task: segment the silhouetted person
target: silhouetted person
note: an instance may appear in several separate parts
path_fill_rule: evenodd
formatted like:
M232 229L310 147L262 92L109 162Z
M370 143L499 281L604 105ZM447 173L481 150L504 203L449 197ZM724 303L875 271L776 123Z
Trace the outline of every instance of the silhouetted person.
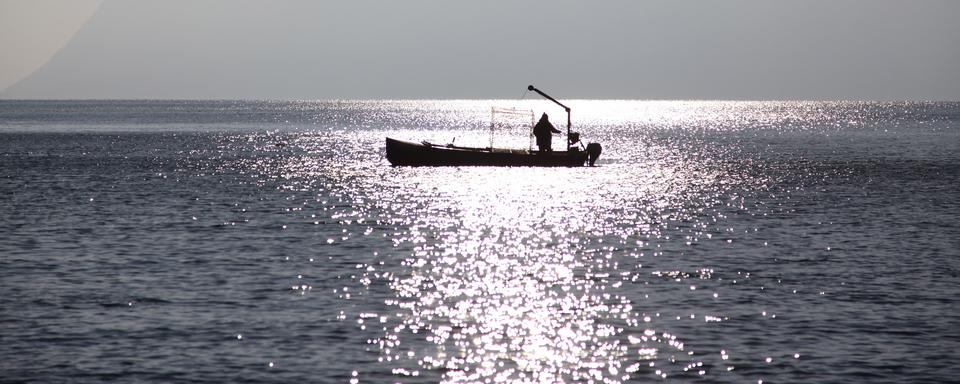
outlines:
M536 138L537 145L540 151L552 151L552 133L562 133L558 130L549 122L547 113L543 113L540 119L533 128L533 133Z

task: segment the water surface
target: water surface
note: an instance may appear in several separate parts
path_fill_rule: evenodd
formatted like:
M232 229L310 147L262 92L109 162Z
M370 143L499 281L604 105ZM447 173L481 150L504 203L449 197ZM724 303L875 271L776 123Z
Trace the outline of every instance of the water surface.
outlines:
M550 113L556 123L563 113L540 101L291 101L287 102L237 101L0 101L0 370L4 381L399 382L645 382L649 381L772 382L941 382L954 380L952 358L960 344L960 314L957 309L960 163L960 103L572 101L574 129L605 146L603 156L594 168L392 168L384 158L383 137L489 145L490 105L518 106ZM497 131L496 144L528 146L528 135Z

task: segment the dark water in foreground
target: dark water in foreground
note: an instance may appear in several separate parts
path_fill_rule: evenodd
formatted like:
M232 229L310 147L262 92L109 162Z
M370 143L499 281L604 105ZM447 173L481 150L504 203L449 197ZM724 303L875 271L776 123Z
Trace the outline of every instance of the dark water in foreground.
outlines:
M484 144L492 104L514 104L498 101L308 102L0 102L0 381L73 382L134 381L382 383L483 382L944 382L957 380L955 357L960 346L960 260L960 103L847 103L570 101L578 131L605 146L598 167L577 169L393 168L383 159L383 137ZM529 100L523 105L541 111L549 105ZM523 146L526 136L502 139Z

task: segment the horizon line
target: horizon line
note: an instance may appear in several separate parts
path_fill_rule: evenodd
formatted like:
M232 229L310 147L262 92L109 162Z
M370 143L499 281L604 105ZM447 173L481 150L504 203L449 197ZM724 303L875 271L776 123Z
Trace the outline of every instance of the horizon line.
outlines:
M0 102L104 102L108 101L119 102L174 101L188 102L207 101L235 102L373 102L410 101L473 101L496 100L531 101L549 101L545 99L529 98L520 99L514 98L422 98L418 97L408 98L318 98L314 99L294 98L158 98L19 98L6 98L0 97ZM740 99L736 98L728 99L708 98L672 99L588 98L566 97L562 100L597 101L637 101L660 102L666 101L679 102L858 102L923 103L934 102L953 103L960 102L960 100L932 99L782 99L778 98L768 99Z

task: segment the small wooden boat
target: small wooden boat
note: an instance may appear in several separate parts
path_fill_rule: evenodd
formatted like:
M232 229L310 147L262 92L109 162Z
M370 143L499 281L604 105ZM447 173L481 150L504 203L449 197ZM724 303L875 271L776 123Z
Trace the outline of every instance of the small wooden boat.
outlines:
M519 149L481 148L455 146L451 144L445 145L432 144L427 142L417 143L393 139L388 137L386 141L386 156L390 163L397 166L528 166L551 167L572 167L583 166L587 161L589 156L587 152L575 147L570 151L543 152Z
M580 134L571 131L570 113L571 109L538 89L531 85L527 89L537 93L564 108L567 114L567 151L536 151L529 149L484 148L456 146L452 144L442 145L425 142L418 143L386 138L386 157L394 166L528 166L551 167L575 167L582 166L589 161L591 167L603 151L599 143L591 143L581 149Z

